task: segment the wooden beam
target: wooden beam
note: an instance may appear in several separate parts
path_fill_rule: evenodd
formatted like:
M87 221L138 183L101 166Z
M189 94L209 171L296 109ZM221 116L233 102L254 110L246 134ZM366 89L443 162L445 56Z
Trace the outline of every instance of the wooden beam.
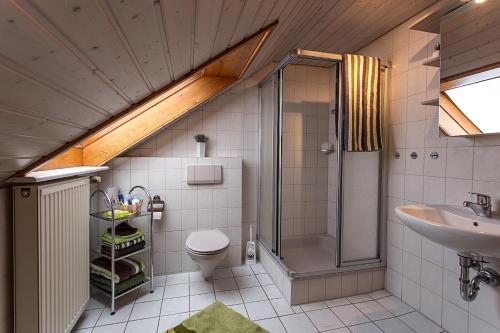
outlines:
M142 141L146 139L157 131L171 123L187 112L195 108L213 96L217 94L236 81L236 78L230 77L209 76L205 75L188 86L165 99L148 110L142 113L130 121L125 122L120 126L83 148L83 166L94 166L101 165Z
M58 157L50 160L37 169L37 171L43 171L62 168L75 167L83 165L83 151L81 148L73 147L58 155Z
M177 80L172 82L114 117L107 120L91 130L29 166L15 175L22 176L31 171L80 166L100 166L143 140L223 91L232 85L243 76L269 36L278 23L274 22L208 61Z

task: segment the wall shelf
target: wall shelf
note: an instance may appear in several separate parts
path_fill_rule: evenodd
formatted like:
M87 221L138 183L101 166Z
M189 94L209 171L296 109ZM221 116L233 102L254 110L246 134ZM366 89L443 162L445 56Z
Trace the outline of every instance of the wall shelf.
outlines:
M441 17L463 5L469 1L455 0L449 0L444 2L442 6L435 11L428 14L423 17L418 21L408 28L414 30L432 33L439 34L440 32L440 25Z
M439 106L439 100L438 98L434 98L434 99L425 100L421 102L421 105L432 106Z
M439 68L440 66L440 57L438 56L427 59L421 64L425 66L435 67Z

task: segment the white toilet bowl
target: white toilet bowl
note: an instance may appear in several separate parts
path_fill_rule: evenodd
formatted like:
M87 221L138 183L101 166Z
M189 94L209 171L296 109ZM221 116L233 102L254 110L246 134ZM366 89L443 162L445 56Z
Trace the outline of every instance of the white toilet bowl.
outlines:
M229 246L229 239L225 234L218 230L214 229L215 230L197 231L193 232L187 237L186 244L186 250L190 257L200 266L202 275L206 279L211 277L216 267L226 256Z

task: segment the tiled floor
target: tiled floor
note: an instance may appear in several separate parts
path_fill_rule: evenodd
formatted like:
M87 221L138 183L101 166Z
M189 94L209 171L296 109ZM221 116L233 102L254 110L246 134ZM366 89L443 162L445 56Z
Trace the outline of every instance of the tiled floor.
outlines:
M99 294L92 298L75 328L74 332L87 333L128 333L132 332L149 333L163 332L179 323L199 310L218 300L259 324L272 333L304 333L317 332L340 333L435 333L444 331L415 310L387 292L383 290L368 294L290 307L261 266L259 263L251 267L245 266L216 270L213 281L208 282L203 280L198 272L176 274L160 277L155 280L155 292L151 294L147 289L132 293L119 300L115 316L110 316L108 300Z

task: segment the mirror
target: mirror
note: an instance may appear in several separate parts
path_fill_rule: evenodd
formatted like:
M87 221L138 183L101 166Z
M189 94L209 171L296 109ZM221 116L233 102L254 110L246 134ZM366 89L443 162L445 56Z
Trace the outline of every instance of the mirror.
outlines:
M447 14L441 18L440 83L439 110L439 126L441 133L450 136L464 136L500 133L500 0L486 0L480 1L474 0Z

